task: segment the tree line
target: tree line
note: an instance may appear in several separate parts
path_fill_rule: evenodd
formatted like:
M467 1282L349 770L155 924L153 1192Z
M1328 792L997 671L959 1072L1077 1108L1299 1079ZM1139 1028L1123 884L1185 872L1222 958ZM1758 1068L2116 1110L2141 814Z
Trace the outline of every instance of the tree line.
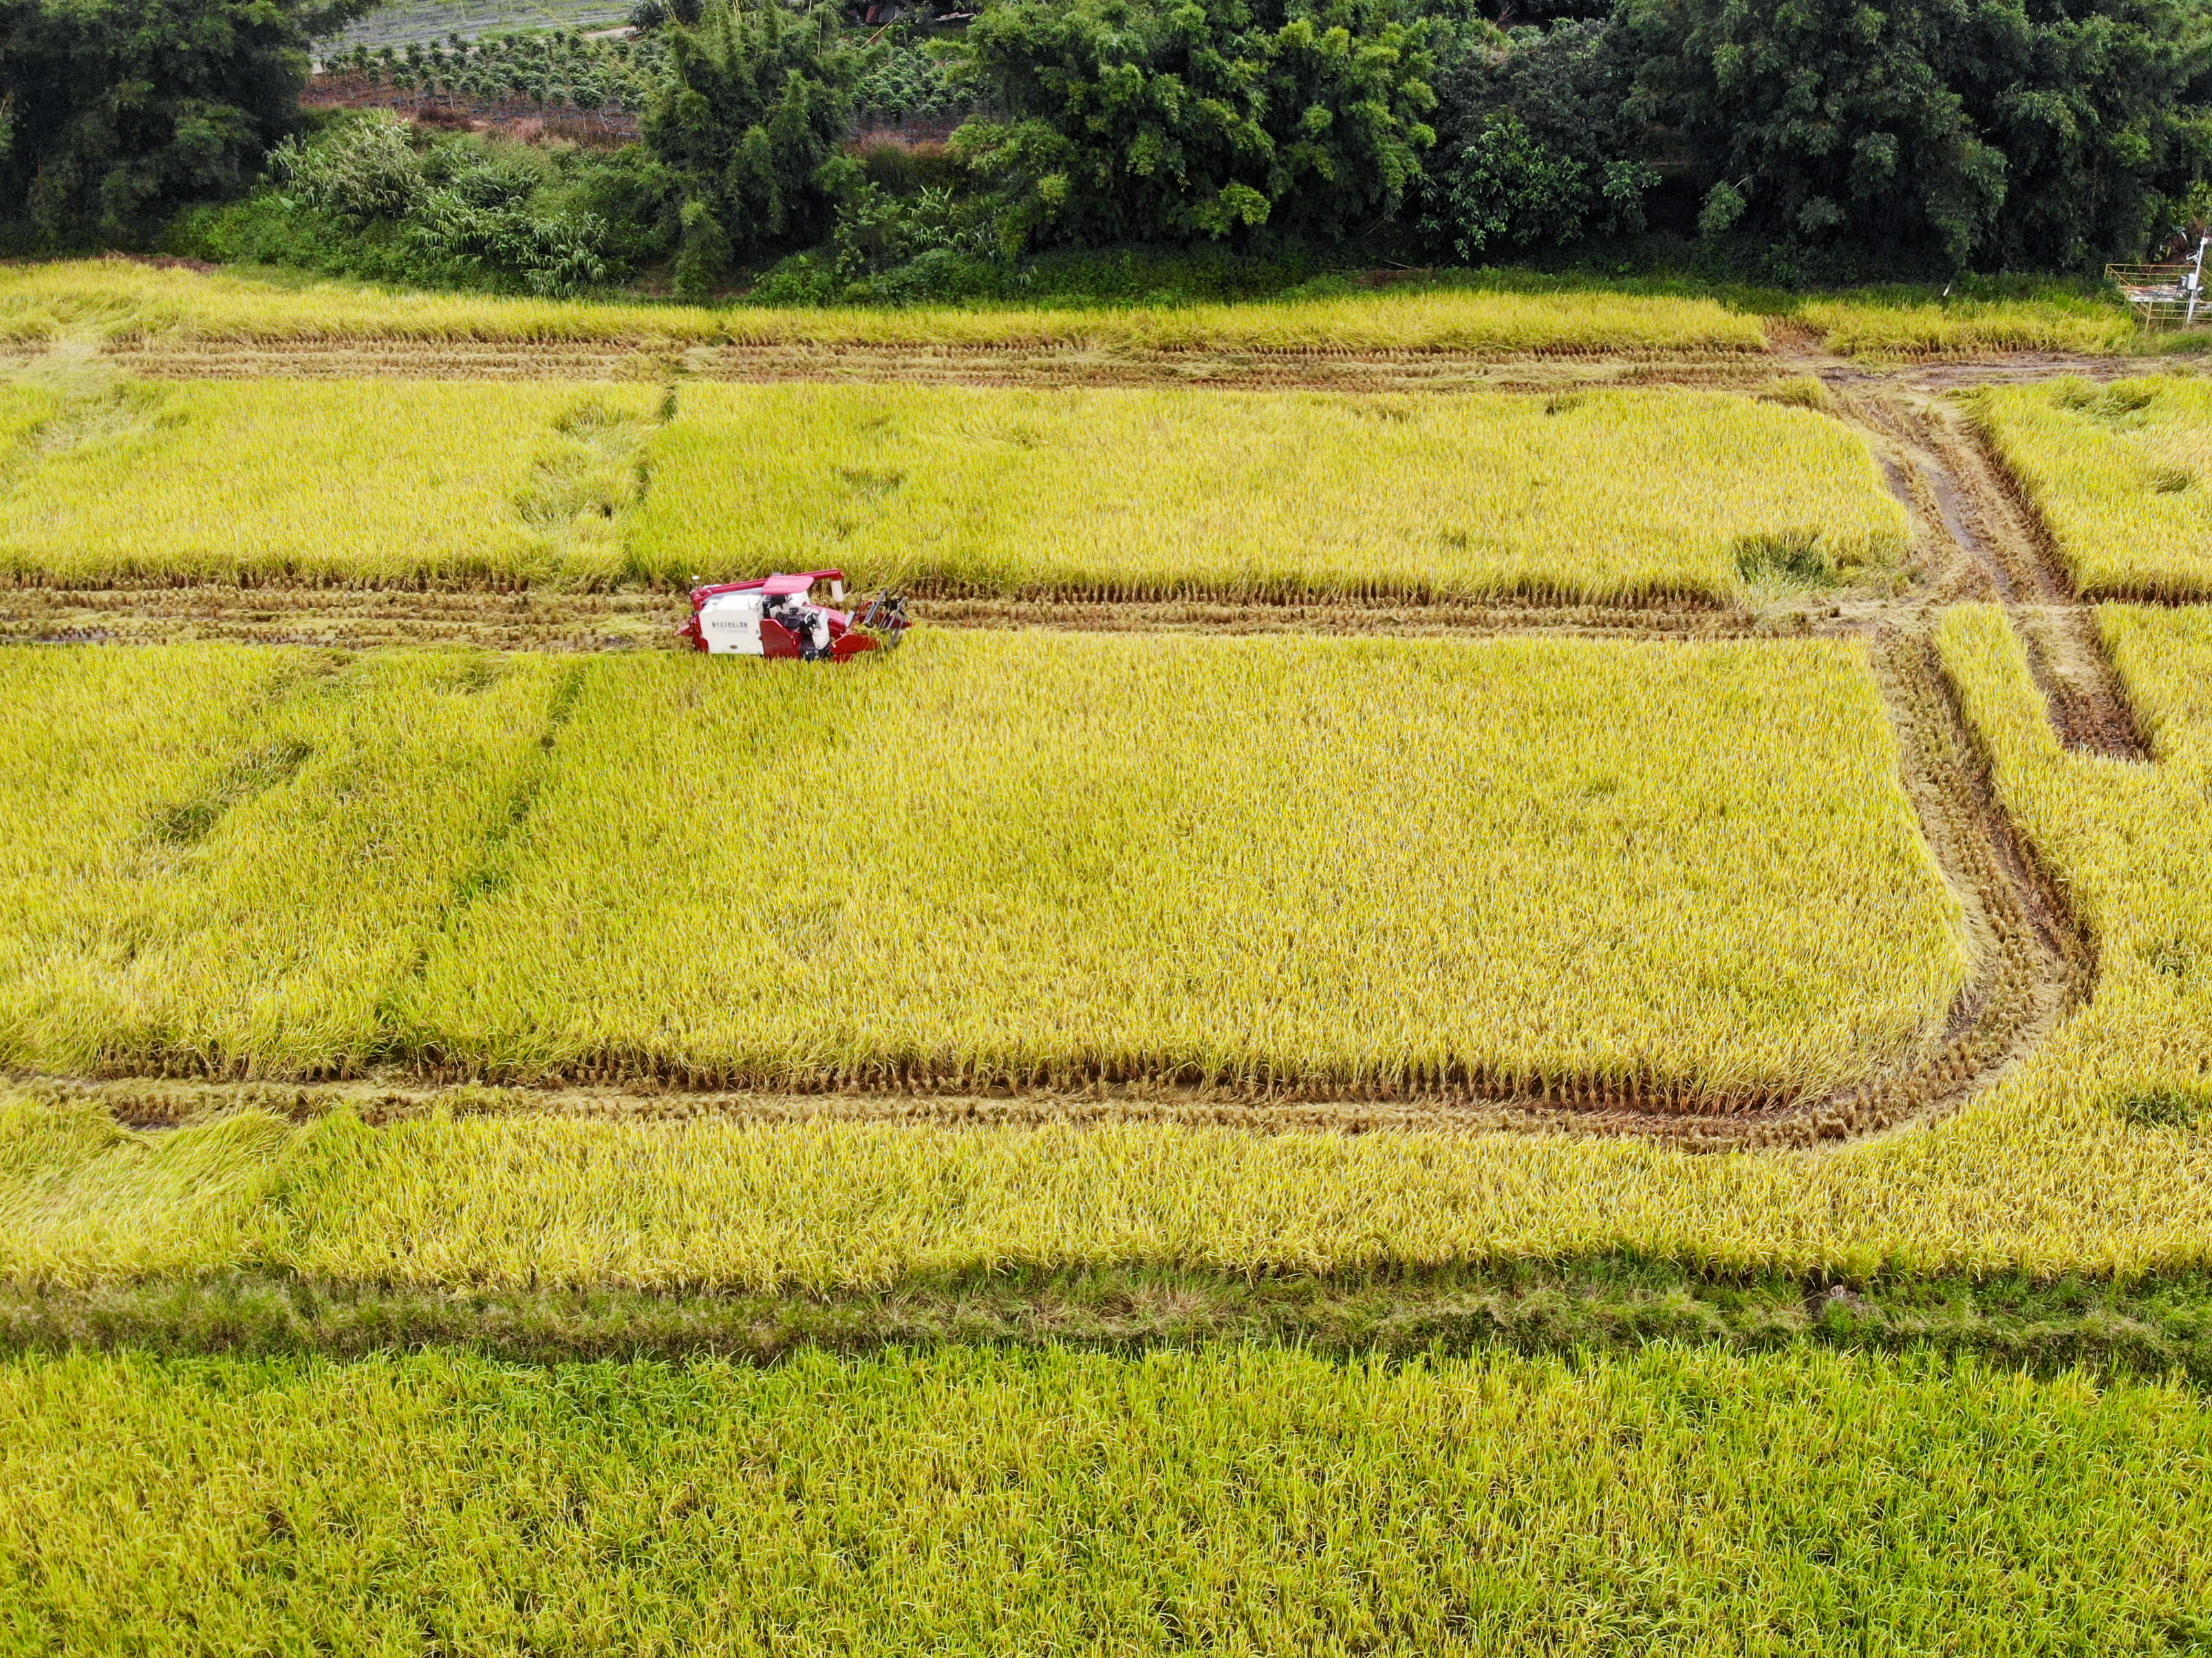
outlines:
M498 236L461 234L441 271L558 291L663 270L684 293L711 294L765 269L795 298L900 289L951 267L1006 268L1049 250L1133 246L1311 252L1470 264L1603 246L1650 233L1762 251L1775 267L1843 276L1984 270L2077 271L2157 252L2212 208L2212 27L2195 0L988 0L966 29L920 44L859 40L829 5L787 0L651 0L640 9L654 48L623 61L652 64L635 154L520 162L459 139L404 136L358 119L307 134L299 108L313 42L368 9L373 0L0 0L0 234L12 251L149 243L191 211L246 255L354 241L425 259L422 215L493 206L508 216L504 241L543 257L503 268ZM872 166L846 143L872 82L977 112L921 167ZM258 201L207 221L207 203Z

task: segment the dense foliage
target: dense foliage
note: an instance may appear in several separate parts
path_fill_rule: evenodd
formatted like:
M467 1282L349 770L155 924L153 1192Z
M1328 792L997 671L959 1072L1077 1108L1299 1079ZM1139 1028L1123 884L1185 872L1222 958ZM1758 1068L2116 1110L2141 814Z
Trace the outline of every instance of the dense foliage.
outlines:
M1623 0L1615 23L1636 65L1632 116L1680 135L1703 193L1698 228L1711 235L1740 228L1814 248L1844 246L1949 267L2082 269L2106 258L2135 257L2164 229L2171 197L2203 178L2208 157L2200 25L2185 0L1894 0L1878 8L1853 0L1804 0L1746 5L1740 0Z
M858 172L838 151L851 121L857 64L837 35L836 14L824 5L794 8L776 0L710 0L695 26L672 21L667 30L670 73L646 117L645 137L656 156L674 173L682 200L676 276L678 291L704 295L726 279L735 261L776 246L816 240L828 230L834 197Z
M13 240L46 246L140 241L186 203L237 192L254 176L265 149L296 127L309 39L367 9L367 0L0 0L0 220Z
M1644 198L1659 178L1644 156L1648 137L1626 110L1635 68L1620 34L1598 23L1567 21L1547 31L1529 28L1506 38L1481 31L1455 39L1439 78L1439 152L1431 167L1426 234L1461 263L1477 264L1487 254L1574 243L1586 234L1632 233L1644 228Z
M944 118L967 113L971 103L965 91L953 82L943 57L917 41L885 40L872 50L855 88L855 103L863 120L896 122Z
M572 149L552 151L464 134L433 136L392 114L372 111L340 116L310 139L287 139L270 152L270 184L245 203L196 216L176 239L191 251L216 258L285 264L377 280L562 296L636 276L641 268L667 257L674 235L672 191L666 173L635 146L612 155Z
M1424 154L1435 137L1425 119L1434 102L1425 33L1407 24L1385 0L1000 0L981 15L965 35L961 74L999 115L963 127L957 145L1002 199L1001 243L1010 250L1044 242L1200 241L1244 237L1260 229L1336 240L1389 220L1419 185Z
M1654 232L1716 268L1784 281L2030 270L2080 271L2156 252L2212 210L2212 40L2187 0L1631 0L1506 9L1445 0L992 0L967 28L926 39L905 29L860 39L822 0L690 0L645 6L629 39L559 32L336 53L326 65L342 91L386 88L449 110L530 102L595 143L642 140L622 156L516 158L343 124L302 148L296 106L308 34L366 1L0 0L0 214L18 244L143 240L191 203L243 194L274 155L267 187L226 218L198 217L179 248L409 281L561 293L653 276L696 297L728 289L785 254L765 291L781 300L1015 294L1039 255L1135 246L1323 260L1359 256L1427 264L1587 253ZM960 119L949 151L847 153L856 130Z

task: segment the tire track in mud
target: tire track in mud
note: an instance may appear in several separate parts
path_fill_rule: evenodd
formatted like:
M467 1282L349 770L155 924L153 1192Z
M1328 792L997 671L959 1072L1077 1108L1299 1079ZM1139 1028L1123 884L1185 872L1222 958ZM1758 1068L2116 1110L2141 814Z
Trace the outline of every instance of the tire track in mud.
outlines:
M2142 764L2152 759L2149 744L2104 643L2093 606L2079 598L2048 527L1983 435L1954 410L1911 394L1846 390L1839 399L1843 416L1869 435L1899 450L1911 467L1922 510L1943 529L1928 603L1980 599L2002 605L2024 646L2054 728L2068 749Z

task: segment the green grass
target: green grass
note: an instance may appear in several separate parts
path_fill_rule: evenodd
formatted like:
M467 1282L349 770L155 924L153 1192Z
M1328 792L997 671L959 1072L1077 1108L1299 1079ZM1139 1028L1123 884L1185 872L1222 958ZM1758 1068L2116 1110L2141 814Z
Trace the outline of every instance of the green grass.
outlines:
M18 1652L1005 1653L1800 1654L1811 1652L2168 1654L2212 1643L2212 1415L2176 1386L2027 1380L1965 1363L1651 1351L1626 1361L1481 1360L1338 1363L1288 1351L1234 1349L1143 1357L955 1350L844 1362L808 1354L772 1370L647 1363L515 1370L440 1354L335 1364L30 1357L0 1365L0 1644Z
M2185 1272L2127 1282L2018 1274L1878 1277L1839 1284L1824 1273L1719 1272L1627 1255L1423 1266L1385 1262L1365 1272L1230 1272L1170 1266L1008 1267L908 1278L890 1287L805 1293L733 1290L686 1293L605 1287L441 1291L243 1270L200 1276L156 1272L93 1285L0 1282L0 1354L126 1350L167 1356L356 1357L443 1346L517 1363L720 1356L766 1363L808 1349L858 1356L902 1345L1075 1345L1121 1353L1256 1341L1348 1357L1419 1357L1496 1351L1587 1357L1673 1342L1751 1354L1819 1347L1857 1353L1910 1352L1966 1357L2048 1377L2072 1369L2109 1377L2185 1377L2199 1388L2212 1384L2212 1278ZM199 1139L193 1158L160 1165L214 1193L232 1167L236 1131ZM54 1172L50 1213L78 1200L97 1216L106 1195L80 1186L65 1152ZM187 1224L222 1224L217 1203L185 1220Z

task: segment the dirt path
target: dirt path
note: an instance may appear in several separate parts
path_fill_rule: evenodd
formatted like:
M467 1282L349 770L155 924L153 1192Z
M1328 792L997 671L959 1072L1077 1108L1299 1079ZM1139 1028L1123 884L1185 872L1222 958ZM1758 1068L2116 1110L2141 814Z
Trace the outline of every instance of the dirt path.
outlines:
M911 1091L775 1096L637 1088L467 1091L461 1107L641 1117L711 1114L770 1121L821 1116L969 1123L1152 1120L1278 1128L1557 1128L1644 1136L1701 1149L1805 1144L1854 1136L1942 1114L1996 1079L2089 993L2096 967L2090 938L2003 811L1935 652L1934 631L1945 605L1981 599L2002 604L2024 641L2057 732L2075 749L2142 763L2151 756L2087 606L2074 597L2051 537L1984 444L1926 380L1830 371L1836 414L1868 436L1914 519L1913 581L1904 593L1747 609L1410 604L1255 604L1194 599L1134 604L923 598L916 613L936 626L1154 631L1493 635L1534 632L1569 637L1700 640L1813 635L1863 639L1899 742L1901 780L1933 854L1960 897L1974 957L1973 977L1911 1061L1862 1085L1811 1100L1586 1078L1541 1083L1476 1072L1404 1097L1225 1097L1160 1084L1100 1084L1079 1092L978 1099ZM0 595L0 639L145 641L190 637L337 645L441 644L589 651L669 647L682 599L653 594L436 593L197 586L90 592L22 587ZM163 1124L250 1102L305 1114L346 1098L374 1118L455 1107L454 1090L397 1075L327 1088L274 1089L148 1079L103 1082L95 1090L126 1121ZM1436 390L1445 367L1340 357L1327 373L1368 376L1362 390L1401 370ZM1625 384L1669 365L1545 364ZM1322 376L1253 384L1336 384Z
M2106 649L2093 607L2077 598L2058 550L2040 518L1987 443L1958 410L1914 391L1896 386L1871 391L1847 386L1838 392L1839 411L1877 444L1894 451L1893 465L1909 467L1930 586L1922 604L1978 599L2002 604L2027 648L2036 683L2044 693L2054 727L2069 748L2140 763L2151 759L2148 745Z

